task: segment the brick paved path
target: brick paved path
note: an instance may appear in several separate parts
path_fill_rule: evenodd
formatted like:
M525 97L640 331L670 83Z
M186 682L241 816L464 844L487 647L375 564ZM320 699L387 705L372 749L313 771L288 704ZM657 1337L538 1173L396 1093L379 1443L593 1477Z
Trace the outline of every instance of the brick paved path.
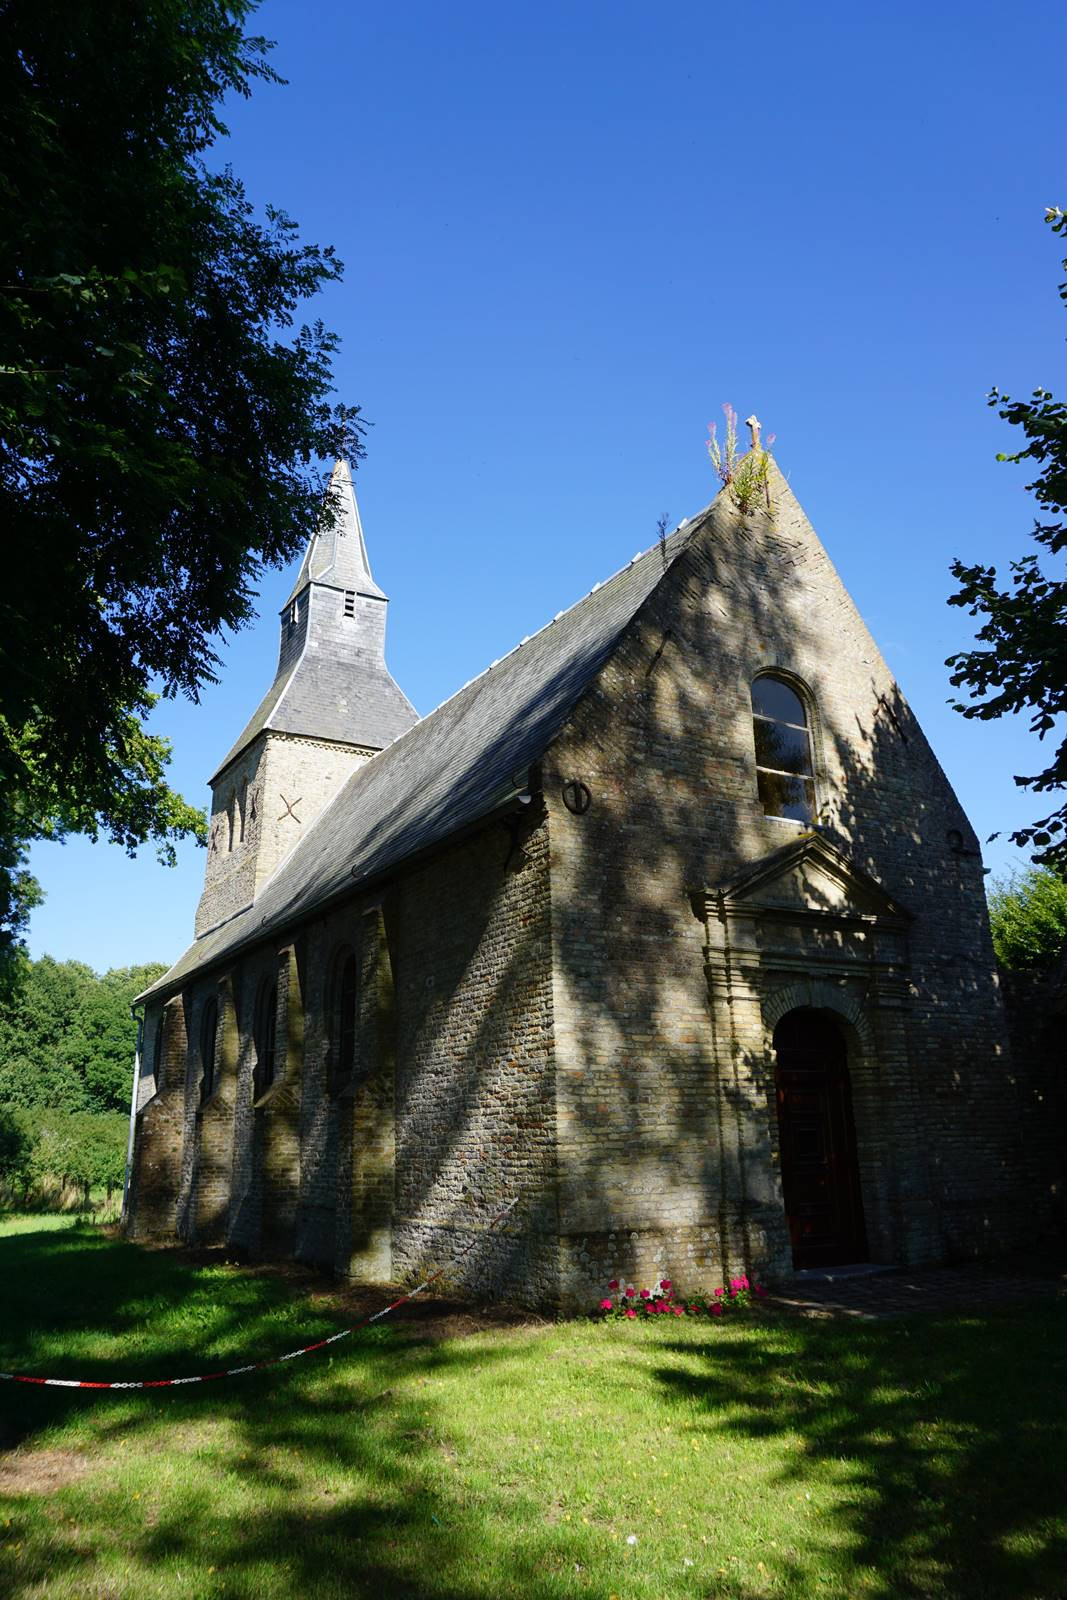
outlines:
M1031 1267L985 1262L932 1268L830 1269L820 1273L798 1273L791 1281L768 1294L768 1306L809 1317L844 1316L865 1320L880 1320L918 1312L939 1313L989 1307L1008 1302L1067 1297L1067 1268L1061 1263Z

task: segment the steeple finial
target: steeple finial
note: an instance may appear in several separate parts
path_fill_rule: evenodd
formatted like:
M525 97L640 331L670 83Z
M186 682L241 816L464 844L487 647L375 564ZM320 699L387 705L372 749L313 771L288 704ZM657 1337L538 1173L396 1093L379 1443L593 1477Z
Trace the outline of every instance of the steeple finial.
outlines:
M760 437L761 425L758 418L753 413L746 421L746 426L750 429L751 437L751 448L757 451L760 447Z

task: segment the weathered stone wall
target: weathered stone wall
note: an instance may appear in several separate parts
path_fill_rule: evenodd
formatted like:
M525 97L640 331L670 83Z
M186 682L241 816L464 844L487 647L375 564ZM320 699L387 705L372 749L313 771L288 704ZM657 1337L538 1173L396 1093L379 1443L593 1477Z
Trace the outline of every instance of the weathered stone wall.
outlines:
M157 1032L158 1013L154 1008L146 1013L145 1038L150 1040L150 1060L146 1061L152 1075L153 1094L140 1105L136 1123L126 1226L131 1238L174 1237L176 1230L177 1203L181 1178L187 1045L186 1010L181 995L168 1001L163 1010L163 1035Z
M407 871L377 899L354 898L299 931L281 947L252 952L224 978L212 974L192 985L181 1004L191 1044L171 1078L169 1220L158 1229L197 1242L225 1242L259 1256L295 1255L365 1281L409 1280L475 1243L447 1286L458 1292L550 1304L557 1294L549 904L546 825L534 806ZM336 973L340 956L353 950L359 974L356 1066L348 1082L335 1080L337 1040ZM254 1099L256 1003L263 985L277 977L277 1073L269 1089ZM200 1046L205 1005L214 996L219 1006L214 1093L202 1103ZM162 1117L151 1102L140 1120L139 1149L155 1148ZM505 1226L490 1230L495 1213L515 1197L519 1202Z
M747 1265L780 1272L790 1264L781 1200L770 1040L774 997L794 989L861 1021L863 1037L852 1027L851 1063L865 1207L877 1259L919 1261L1007 1245L1017 1239L1027 1201L1018 1193L1019 1125L973 831L828 557L780 477L775 479L775 520L760 511L743 520L724 498L641 612L543 763L550 816L555 1019L565 1299L582 1304L616 1274L718 1283L724 1270ZM810 705L821 833L913 915L891 981L871 987L828 932L821 952L808 934L791 951L760 937L742 974L716 927L693 916L692 890L723 888L753 863L798 840L802 825L764 816L757 795L750 688L754 675L769 668L795 675ZM592 803L583 815L566 809L562 785L570 779L586 784Z
M263 1214L263 1174L264 1120L270 1115L271 1097L268 1091L257 1105L255 1078L257 1063L254 1030L261 989L279 978L279 966L287 959L271 944L246 956L235 971L234 986L240 997L237 1081L234 1110L233 1166L227 1242L237 1249L252 1255L261 1254ZM287 1034L287 1019L276 1014L276 1041L285 1041ZM278 1011L284 1006L283 985L278 982ZM277 1058L281 1062L284 1043Z
M215 1040L212 1094L197 1105L191 1131L193 1147L189 1236L204 1244L221 1244L227 1239L233 1165L235 1112L238 1083L239 1028L244 1018L238 1015L236 987L232 973L208 988L207 998L214 998L218 1008L218 1022Z
M396 988L397 1050L396 1200L393 1245L394 1271L404 1278L420 1275L474 1239L474 1247L446 1286L472 1295L552 1304L558 1295L555 1192L555 1128L547 829L535 806L506 823L496 823L407 872L384 904ZM501 1206L519 1197L508 1223L491 1233L488 1226Z
M271 732L262 734L225 769L213 786L209 844L204 890L196 913L197 936L249 906L268 878L342 786L350 773L374 753L371 749Z

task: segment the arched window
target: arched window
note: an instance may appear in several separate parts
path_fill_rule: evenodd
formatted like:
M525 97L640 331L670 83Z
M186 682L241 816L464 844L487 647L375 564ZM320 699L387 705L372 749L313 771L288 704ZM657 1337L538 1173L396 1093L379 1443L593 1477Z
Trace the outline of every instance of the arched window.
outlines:
M276 979L267 978L261 985L257 999L254 1026L254 1044L256 1059L253 1081L253 1098L258 1101L275 1081L277 1060L277 1012L278 990Z
M351 1083L355 1070L357 1046L358 976L356 956L352 950L345 948L335 958L331 988L330 1089L337 1094Z
M215 1061L218 1026L218 1001L213 997L206 1002L201 1025L201 1064L202 1068L200 1101L203 1105L212 1095L215 1085Z
M239 794L238 803L239 843L245 842L246 834L248 794L248 782L246 778L242 782Z
M811 741L805 705L794 688L780 678L762 674L752 684L752 697L758 792L765 815L810 824L816 813Z

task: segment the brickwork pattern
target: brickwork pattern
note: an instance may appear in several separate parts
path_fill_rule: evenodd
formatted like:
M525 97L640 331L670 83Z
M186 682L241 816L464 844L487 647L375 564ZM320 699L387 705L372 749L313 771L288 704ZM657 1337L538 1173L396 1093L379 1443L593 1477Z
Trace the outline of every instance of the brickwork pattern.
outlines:
M507 825L497 823L406 874L385 907L395 962L397 1029L396 1215L393 1249L395 1269L402 1277L416 1276L479 1236L448 1289L531 1304L554 1303L558 1293L555 1200L555 1131L547 830L541 816L526 814ZM522 1198L505 1227L489 1234L487 1225L502 1205L520 1193Z
M229 974L217 984L215 997L219 1009L213 1068L213 1093L199 1106L194 1123L195 1152L192 1188L195 1207L189 1234L202 1244L221 1244L227 1238L233 1164L234 1118L238 1074L239 1020L236 1010L233 977Z
M140 1106L135 1129L127 1228L131 1238L175 1237L177 1208L182 1166L184 1102L187 1049L185 1006L181 996L170 999L162 1009L163 1029L161 1037L157 1032L158 1011L146 1013L145 1037L152 1041L146 1063L154 1078L153 1092ZM162 1048L160 1060L154 1059L157 1038Z
M251 905L258 891L339 790L348 776L374 753L373 749L269 732L259 736L219 777L213 785L209 848L204 887L196 917L197 937Z
M1002 1247L1018 1237L1026 1207L1012 1180L1018 1169L1018 1117L987 927L977 844L955 796L821 545L781 479L775 478L776 514L740 518L724 498L643 608L543 763L550 822L564 1300L579 1306L610 1276L666 1274L692 1284L743 1266L778 1275L790 1268L781 1201L768 1001L794 984L816 983L845 1018L864 1013L865 1039L853 1027L851 1063L866 1216L878 1258L914 1262ZM717 917L694 918L692 889L726 886L747 867L800 838L801 825L763 816L757 793L749 683L766 669L790 675L803 685L812 723L820 832L914 915L894 969L873 989L859 952L818 946L813 924L766 922L745 962L734 960ZM568 779L588 786L591 809L576 816L563 803ZM952 829L962 834L967 854L950 848Z

